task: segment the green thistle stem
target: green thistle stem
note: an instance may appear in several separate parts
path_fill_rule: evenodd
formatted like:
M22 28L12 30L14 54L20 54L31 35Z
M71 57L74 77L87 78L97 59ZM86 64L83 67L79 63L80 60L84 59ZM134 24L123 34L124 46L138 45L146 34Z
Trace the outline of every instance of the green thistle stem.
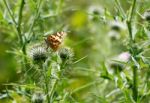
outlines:
M24 5L24 0L21 1L21 4L19 12L18 22L16 22L15 17L14 19L13 13L10 8L6 0L4 0L4 3L12 20L15 25L15 27L17 31L19 40L22 45L23 43L21 32L21 28L20 25L21 27L22 16L22 12Z
M50 103L49 88L49 84L48 86L49 83L48 78L44 72L44 74L45 86L45 93L47 94L46 99L47 97L47 102Z
M63 69L64 69L65 66L63 62L60 66L60 71L58 72L58 79L57 77L54 81L54 85L53 83L51 90L49 94L51 95L49 95L50 97L50 102L48 103L53 103L53 96L58 83L60 79L59 78L61 78L61 74Z
M46 96L47 102L48 103L50 103L50 99L49 90L49 79L48 78L46 69L43 63L43 61L40 65L43 71L42 70L44 81L44 88Z
M51 95L49 95L50 97L51 98L49 103L53 103L53 95L58 82L58 79L55 79L54 83L49 94Z
M137 84L138 80L137 71L137 67L135 65L133 68L133 98L136 102L137 101L138 95L138 85Z
M127 23L129 33L130 41L129 46L131 50L133 46L135 41L134 42L133 38L132 34L133 36L132 31L132 24L133 16L136 4L136 0L133 0L132 7L131 5L131 10L126 23ZM138 82L137 68L138 70L137 66L133 66L132 70L133 68L133 86L132 90L133 94L133 98L137 103L138 97L138 85L137 80ZM135 56L137 56L133 54L134 52L131 54L133 56L136 61Z

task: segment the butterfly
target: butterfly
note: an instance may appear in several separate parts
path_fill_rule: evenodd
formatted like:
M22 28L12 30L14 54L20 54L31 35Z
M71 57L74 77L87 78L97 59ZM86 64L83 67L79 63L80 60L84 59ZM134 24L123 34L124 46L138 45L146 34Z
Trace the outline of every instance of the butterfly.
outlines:
M46 39L45 40L45 41L47 45L47 49L50 47L51 48L55 51L57 51L61 44L62 44L63 40L66 35L66 32L62 32L64 31L60 32L57 32L51 35L48 35Z

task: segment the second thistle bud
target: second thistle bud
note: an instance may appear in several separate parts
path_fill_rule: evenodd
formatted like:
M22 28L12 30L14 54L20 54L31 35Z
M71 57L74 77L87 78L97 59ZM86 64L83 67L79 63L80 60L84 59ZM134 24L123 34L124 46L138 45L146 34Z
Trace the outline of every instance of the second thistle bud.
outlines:
M43 45L39 44L34 44L36 45L31 46L28 50L27 52L29 56L32 60L37 62L40 61L45 61L47 58L47 53L46 49Z
M45 97L43 93L41 92L37 92L33 94L32 99L32 103L44 103Z
M125 30L126 28L125 24L123 22L119 21L113 21L111 22L110 23L110 29L115 31L120 32L121 30Z
M74 54L72 50L73 49L71 49L67 47L63 48L61 48L58 52L60 57L62 61L67 61L68 63L72 61Z
M143 17L144 15L144 18L145 20L150 22L150 9L149 9L145 11Z
M124 52L120 54L116 57L112 59L116 61L111 61L109 65L111 69L113 69L114 72L118 72L119 70L119 72L123 70L124 66L124 63L130 62L129 61L131 57L131 54L128 52ZM117 61L118 61L118 62L117 63Z
M146 21L146 25L145 25L147 30L150 31L150 9L149 9L145 11L143 15L143 19Z

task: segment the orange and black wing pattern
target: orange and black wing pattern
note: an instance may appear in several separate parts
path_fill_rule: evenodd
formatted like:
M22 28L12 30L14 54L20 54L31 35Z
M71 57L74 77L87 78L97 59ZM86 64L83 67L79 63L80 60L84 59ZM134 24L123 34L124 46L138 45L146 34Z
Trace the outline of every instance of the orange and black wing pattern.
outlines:
M55 51L57 51L62 42L64 37L66 34L65 32L57 32L57 33L47 36L47 39L45 39L47 46L48 49L50 47L51 48Z

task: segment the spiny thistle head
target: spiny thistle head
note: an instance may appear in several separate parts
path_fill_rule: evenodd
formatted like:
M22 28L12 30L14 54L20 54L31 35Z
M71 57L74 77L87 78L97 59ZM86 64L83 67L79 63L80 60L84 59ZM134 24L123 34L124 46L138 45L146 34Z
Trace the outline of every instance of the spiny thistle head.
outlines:
M88 11L90 14L94 14L98 15L103 14L104 10L100 5L93 5L89 7Z
M103 15L104 11L104 10L101 6L97 5L93 5L89 7L88 11L89 15L89 19L90 19L94 21L98 20L99 18L99 16Z
M122 71L124 66L124 63L126 63L130 60L131 54L128 52L124 52L118 55L118 56L113 58L113 62L112 60L109 65L111 69L112 68L115 72L118 71Z
M128 52L124 52L118 55L120 56L117 57L117 61L118 60L122 62L126 62L125 63L129 61L131 57L131 54Z
M110 63L110 68L114 70L114 72L120 71L119 72L123 70L123 65L119 63L115 62L111 62L113 63Z
M124 23L119 21L114 21L110 22L110 29L115 31L119 31L118 32L125 29L126 27Z
M32 46L31 46L28 51L28 54L30 58L34 61L45 61L47 58L47 51L45 47L41 44L36 44Z
M45 99L45 97L43 93L39 91L35 93L34 93L32 97L32 103L44 103Z
M150 9L149 9L145 11L144 14L144 18L146 21L150 21Z
M118 40L120 38L120 34L118 32L114 31L110 31L108 34L109 38L113 41L114 40Z
M62 61L67 61L65 60L69 61L72 61L74 54L72 50L73 49L71 49L67 47L63 48L61 48L58 52L60 57Z

